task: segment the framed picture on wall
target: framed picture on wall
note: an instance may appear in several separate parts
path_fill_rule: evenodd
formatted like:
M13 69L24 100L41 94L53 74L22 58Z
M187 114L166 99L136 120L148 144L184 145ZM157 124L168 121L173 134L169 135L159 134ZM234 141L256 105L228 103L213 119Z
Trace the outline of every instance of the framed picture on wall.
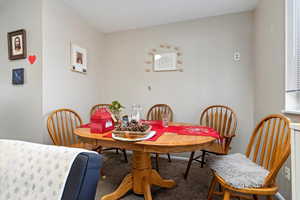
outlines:
M8 43L8 52L9 60L13 60L24 59L27 57L26 31L23 29L7 33Z
M71 44L71 60L72 70L77 72L86 73L87 73L87 50L75 44Z
M21 68L17 69L13 69L12 72L12 84L15 85L23 85L24 83L24 68Z
M154 60L154 71L172 71L177 70L177 56L176 52L170 52L166 53L154 54L153 58Z

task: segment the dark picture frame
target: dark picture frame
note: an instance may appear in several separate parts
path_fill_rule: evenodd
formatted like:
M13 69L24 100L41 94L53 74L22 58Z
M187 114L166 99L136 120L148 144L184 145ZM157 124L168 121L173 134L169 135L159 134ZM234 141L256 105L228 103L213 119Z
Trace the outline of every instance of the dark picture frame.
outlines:
M13 69L12 72L12 84L15 85L23 85L24 83L24 68L19 68L17 69Z
M13 60L24 59L27 57L27 46L26 35L26 31L23 29L21 29L16 31L10 32L7 34L8 44L8 54L9 60Z

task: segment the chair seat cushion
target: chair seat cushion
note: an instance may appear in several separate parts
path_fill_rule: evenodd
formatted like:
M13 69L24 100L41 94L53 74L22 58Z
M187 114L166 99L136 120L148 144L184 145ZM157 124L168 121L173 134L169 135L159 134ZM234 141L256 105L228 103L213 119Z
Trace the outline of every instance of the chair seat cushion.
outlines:
M208 166L229 185L233 187L241 189L246 188L258 188L263 186L265 178L269 175L269 171L260 166L253 162L244 155L237 153L238 154L233 154L221 156L217 156L213 155L208 160Z

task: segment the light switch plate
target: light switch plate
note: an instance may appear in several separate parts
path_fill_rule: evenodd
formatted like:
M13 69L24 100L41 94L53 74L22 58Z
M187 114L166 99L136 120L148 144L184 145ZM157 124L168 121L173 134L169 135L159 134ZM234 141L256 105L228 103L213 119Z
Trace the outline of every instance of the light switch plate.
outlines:
M234 51L234 56L233 57L235 62L236 60L236 62L240 61L240 57L241 58L240 52L236 51L235 53Z

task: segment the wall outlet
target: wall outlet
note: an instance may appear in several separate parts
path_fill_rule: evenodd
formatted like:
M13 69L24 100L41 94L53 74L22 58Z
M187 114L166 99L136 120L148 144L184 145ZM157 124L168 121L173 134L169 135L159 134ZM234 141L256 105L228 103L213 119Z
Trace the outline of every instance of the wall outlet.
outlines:
M291 177L291 169L289 167L285 167L284 170L284 175L286 179L290 181Z

